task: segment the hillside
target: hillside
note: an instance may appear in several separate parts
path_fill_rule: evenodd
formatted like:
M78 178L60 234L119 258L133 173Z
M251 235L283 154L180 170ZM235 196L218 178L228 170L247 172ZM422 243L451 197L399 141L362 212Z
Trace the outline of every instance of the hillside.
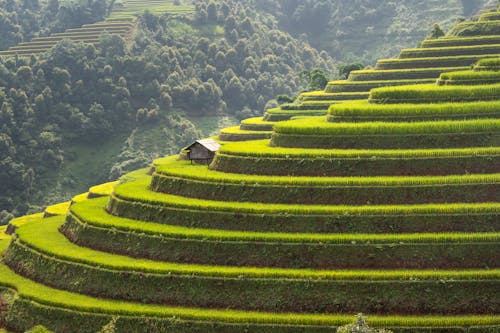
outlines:
M454 25L445 37L425 39L418 48L401 50L399 58L379 59L376 68L351 72L347 80L330 82L324 91L303 93L295 102L267 111L265 117L244 119L239 127L222 130L217 141L221 146L208 166L205 160L189 161L189 151L157 159L147 168L128 173L116 182L98 185L66 202L45 208L45 212L13 219L0 239L0 272L0 323L19 333L40 323L55 332L89 333L110 330L117 332L328 333L352 321L355 313L366 313L373 327L390 329L395 333L490 333L500 331L500 106L500 60L499 45L500 12L484 13L479 20Z
M0 94L2 132L0 136L0 181L6 190L0 196L0 225L14 216L39 211L45 205L67 199L96 183L114 179L127 172L149 165L154 158L174 153L197 137L215 134L217 130L248 116L260 114L267 102L279 94L289 94L302 89L296 73L317 67L330 72L333 68L333 60L268 24L266 17L235 2L225 1L211 7L209 16L204 5L175 4L170 0L163 0L152 3L130 0L116 3L110 17L106 20L25 42L0 53L0 85L5 88Z
M445 30L451 27L456 21L475 16L486 9L495 7L497 2L493 0L452 0L446 1L434 0L416 1L412 0L388 1L359 0L349 1L332 1L310 0L305 1L259 0L260 8L273 13L278 18L281 28L308 41L312 45L320 50L325 50L341 62L361 62L366 65L372 65L379 58L393 57L402 48L415 46L426 36L430 33L431 27L434 23L439 23Z
M451 26L457 15L475 16L481 8L490 7L492 1L450 1L445 4L435 1L383 1L327 2L316 0L305 7L303 2L270 0L252 1L185 1L161 0L146 2L139 0L59 4L55 1L0 3L0 21L5 29L1 37L0 83L6 93L0 95L2 121L5 127L0 138L0 179L10 194L0 194L0 224L7 223L12 217L40 210L43 206L69 198L96 183L112 180L133 169L149 165L154 158L175 152L196 137L212 135L220 128L235 125L242 119L261 115L262 111L276 105L274 98L278 95L295 96L299 92L312 89L302 75L320 68L323 77L335 77L340 63L354 61L369 63L379 56L394 56L400 48L417 45L423 36L428 35L432 24L439 21L443 27ZM375 79L363 84L338 85L330 91L340 94L328 97L344 99L366 98L369 89L382 83ZM312 94L306 114L325 114L328 103L318 103ZM262 124L268 133L254 134L254 138L269 138L270 124ZM409 84L417 82L412 78L395 80L392 84ZM90 76L97 78L98 84L88 86ZM277 119L284 118L279 109L268 112L276 114ZM31 85L22 81L32 77L37 80ZM251 119L244 127L256 129ZM99 142L100 150L95 152L93 142ZM429 83L434 74L419 82ZM78 46L81 41L95 48ZM13 55L23 56L15 63ZM64 93L54 93L64 87ZM85 73L88 65L92 74Z

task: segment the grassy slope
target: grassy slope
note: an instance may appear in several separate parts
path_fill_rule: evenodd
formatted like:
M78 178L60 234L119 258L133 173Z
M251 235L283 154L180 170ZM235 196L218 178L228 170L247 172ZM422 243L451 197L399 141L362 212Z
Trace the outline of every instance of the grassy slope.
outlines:
M60 172L52 172L43 179L38 187L44 195L37 198L32 211L40 211L45 206L69 200L75 195L86 191L91 186L109 181L110 169L120 153L126 139L132 134L123 132L101 142L77 143L71 144L66 148L70 157L66 159ZM133 150L144 153L150 157L150 163L153 159L178 152L184 144L176 144L166 140L163 132L164 124L160 123L151 126L139 127L133 134ZM209 136L217 133L220 128L236 123L235 119L225 116L208 116L204 117L188 117L201 132L203 137ZM135 169L148 166L149 162L145 163L134 167Z
M152 223L114 216L106 213L104 208L107 202L107 198L101 198L86 201L80 204L73 205L71 209L73 215L91 225L103 228L115 228L119 230L167 237L197 239L216 241L247 241L270 242L284 242L311 243L318 242L328 244L339 244L355 242L360 243L384 243L407 242L411 243L440 241L453 242L468 240L469 242L478 241L495 241L500 238L500 233L438 233L392 234L325 234L303 233L265 232L259 232L204 229Z
M247 312L228 310L208 310L150 305L99 299L58 290L41 285L15 274L4 265L0 265L0 284L15 289L23 296L46 305L63 306L81 311L93 312L98 308L100 313L134 314L150 316L169 317L174 316L182 320L217 320L233 322L249 322L272 323L279 322L293 324L318 324L329 325L343 324L351 321L352 317L348 315L325 315L315 314L311 315L293 314L279 314ZM402 321L404 326L408 325L445 326L449 324L457 325L480 324L497 324L500 320L497 316L431 317L397 317L371 316L371 323L376 326L387 326L393 324L400 325Z
M217 183L230 183L241 184L241 182L252 184L269 184L287 186L295 185L336 186L382 186L386 185L390 186L413 185L450 184L483 183L500 183L500 174L486 175L481 174L453 176L408 176L404 177L398 176L372 177L309 177L246 175L220 172L211 170L202 165L191 164L189 161L177 161L175 156L167 163L157 167L157 172L160 174L178 178L200 180Z
M317 215L326 214L346 214L347 210L351 214L364 214L368 215L391 214L408 215L432 213L439 213L441 214L467 212L481 213L493 212L497 211L499 204L495 203L465 204L425 204L421 205L349 206L307 205L273 204L267 204L248 202L236 202L205 200L189 198L155 192L149 190L150 179L145 178L137 181L117 186L114 193L116 197L134 202L142 202L156 205L174 207L185 209L216 211L229 211L231 212L236 210L240 213L251 213L264 214L268 213L287 214Z
M43 223L34 223L21 227L17 232L19 239L42 253L73 262L78 262L116 270L146 272L162 274L172 274L208 276L218 277L216 276L247 278L255 277L264 278L292 278L299 279L356 280L371 279L390 280L394 279L399 280L411 279L417 277L425 279L495 279L499 277L500 270L448 271L422 270L399 270L387 271L353 270L322 270L300 269L265 268L218 266L201 265L160 262L144 259L136 259L125 256L111 254L82 247L73 244L57 231L65 218L47 218ZM38 237L41 233L45 237Z
M37 186L44 195L36 199L36 204L43 206L62 202L70 199L75 195L86 191L90 186L104 182L108 179L111 162L119 152L122 144L128 134L122 132L108 139L99 142L95 141L87 143L82 142L69 144L65 149L67 152L67 157L60 171L50 173L41 180L41 185ZM41 211L40 207L35 207L35 211Z

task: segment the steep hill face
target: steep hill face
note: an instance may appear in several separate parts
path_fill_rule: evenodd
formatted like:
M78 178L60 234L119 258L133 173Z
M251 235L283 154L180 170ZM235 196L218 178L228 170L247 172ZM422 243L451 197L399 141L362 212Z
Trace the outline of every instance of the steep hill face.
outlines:
M356 312L367 313L373 326L389 328L396 333L490 333L500 330L500 104L500 54L487 52L497 44L485 42L500 38L479 27L500 27L495 15L484 15L481 21L470 23L474 32L426 40L420 48L401 51L401 58L380 60L375 70L356 72L354 76L380 76L379 81L439 78L435 83L388 85L372 89L363 100L331 103L332 92L324 91L303 95L300 106L327 105L327 115L272 122L261 119L244 120L240 128L221 133L220 147L210 165L189 161L188 153L156 159L150 168L129 173L118 182L99 185L65 203L47 208L44 213L19 218L10 222L8 232L15 235L9 244L8 235L1 235L0 291L2 324L19 332L40 323L57 332L91 333L110 326L117 332L284 333L299 332L328 333L350 321ZM355 85L349 82L331 83L328 88ZM247 141L265 132L271 139Z
M366 65L373 64L376 59L394 56L401 48L416 46L430 31L433 24L439 22L445 30L455 23L458 18L475 16L481 11L487 8L494 8L497 2L492 0L457 0L443 1L437 0L415 1L410 0L396 1L374 1L370 0L338 1L319 1L315 0L299 1L259 0L260 8L276 14L281 28L298 36L305 33L305 39L318 49L326 51L340 61L345 62L360 61Z

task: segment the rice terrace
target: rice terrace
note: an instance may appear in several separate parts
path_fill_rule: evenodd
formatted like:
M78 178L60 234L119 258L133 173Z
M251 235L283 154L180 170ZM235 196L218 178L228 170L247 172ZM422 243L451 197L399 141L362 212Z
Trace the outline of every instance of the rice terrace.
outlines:
M14 43L0 51L0 170L13 160L7 154L46 152L46 161L56 154L54 145L65 145L52 135L62 129L74 132L66 141L78 147L86 140L75 124L78 118L91 134L109 130L130 115L124 113L95 125L88 114L104 117L107 101L121 96L146 107L133 110L134 135L127 137L120 156L139 154L128 149L141 140L151 142L139 129L185 141L177 154L158 155L147 168L136 162L137 170L122 172L119 178L96 178L87 191L37 210L34 203L11 211L8 223L0 227L0 332L63 332L296 333L358 332L431 333L500 333L500 9L494 1L478 7L477 12L450 25L446 33L439 26L415 47L401 50L398 57L378 60L375 65L352 68L345 77L329 77L323 90L305 89L291 99L269 104L261 116L251 112L243 119L222 117L230 100L218 109L216 127L186 138L182 136L198 118L189 115L175 99L205 98L203 103L212 101L210 91L222 98L265 85L259 77L239 85L235 78L259 69L271 87L276 79L265 70L285 71L274 54L258 66L247 58L251 48L266 55L272 46L244 46L240 39L256 39L264 29L278 30L280 20L268 18L257 24L252 2L215 1L119 0L107 4L102 19ZM166 67L141 64L149 58L165 63L177 57L167 70L206 77L184 84L179 74L165 76L165 81L137 79L138 72L152 78ZM29 137L12 129L23 126L36 127L47 113L56 124L66 118L75 122L65 126L46 125L36 138L46 144L33 147ZM70 105L90 86L97 86L92 111L79 113ZM276 54L297 53L296 39L267 33L270 40L276 39ZM201 53L172 48L169 33L185 43L194 38ZM83 150L62 154L64 160L77 161L80 154L91 160L99 155ZM74 183L90 164L68 164ZM241 54L244 69L219 70ZM16 101L31 99L35 112L15 109ZM61 59L82 69L80 77L52 59ZM210 62L210 56L221 59L212 65L185 67L193 61ZM108 149L108 143L88 141L91 150ZM310 59L330 61L328 55L310 51ZM89 59L95 59L99 79L93 80ZM61 81L53 90L29 88ZM217 94L218 80L225 81L228 90ZM27 172L22 178L25 184L37 184ZM179 128L177 134L169 134L167 126ZM233 50L219 56L221 46ZM58 164L48 164L48 176ZM59 97L63 102L44 107ZM17 178L10 170L4 179ZM20 93L23 79L29 87ZM137 68L136 72L124 72L126 67ZM141 100L133 89L148 97ZM16 134L23 139L10 144ZM224 22L224 14L236 17ZM168 89L175 84L186 88Z

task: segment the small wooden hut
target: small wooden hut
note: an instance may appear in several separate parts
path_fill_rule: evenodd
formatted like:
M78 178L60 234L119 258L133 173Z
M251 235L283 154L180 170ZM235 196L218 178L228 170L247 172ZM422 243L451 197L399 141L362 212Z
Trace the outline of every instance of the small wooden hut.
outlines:
M202 140L198 140L189 146L184 149L187 153L189 161L194 161L197 163L205 163L209 164L213 159L216 153L220 148L220 144L215 141L216 140L210 139L206 139Z

